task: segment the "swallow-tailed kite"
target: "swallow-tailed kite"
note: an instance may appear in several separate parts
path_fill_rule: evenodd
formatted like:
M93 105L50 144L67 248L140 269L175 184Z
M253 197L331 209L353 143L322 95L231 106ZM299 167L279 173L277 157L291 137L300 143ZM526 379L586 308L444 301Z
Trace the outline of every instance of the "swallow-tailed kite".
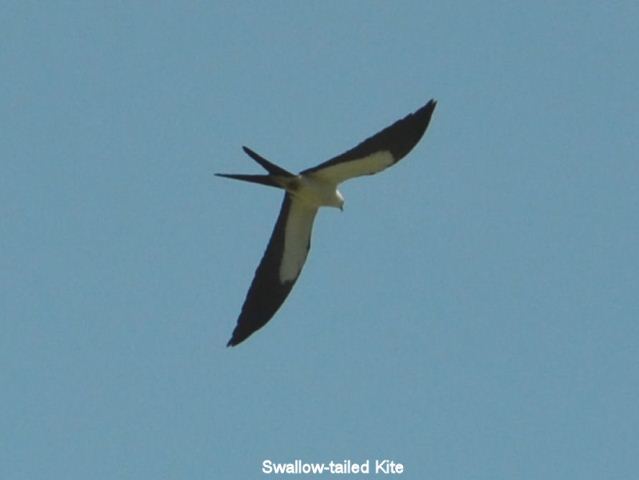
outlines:
M435 100L430 100L427 104L344 153L314 167L305 170L296 175L270 162L247 147L243 147L244 151L267 171L268 175L216 174L222 177L246 181L284 189L285 193L280 212L264 255L256 271L228 346L235 346L243 341L269 321L283 303L299 276L308 254L313 223L318 209L323 206L343 208L344 198L336 187L346 180L359 176L375 174L396 163L411 151L424 134L436 105Z

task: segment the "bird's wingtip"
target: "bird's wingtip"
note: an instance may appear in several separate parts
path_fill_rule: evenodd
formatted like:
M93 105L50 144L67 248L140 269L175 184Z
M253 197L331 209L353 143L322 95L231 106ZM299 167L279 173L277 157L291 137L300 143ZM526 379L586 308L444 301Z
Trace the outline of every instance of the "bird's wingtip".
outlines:
M240 334L239 335L237 331L234 331L231 337L228 342L227 341L226 347L234 347L246 340L250 334L248 335L244 335Z

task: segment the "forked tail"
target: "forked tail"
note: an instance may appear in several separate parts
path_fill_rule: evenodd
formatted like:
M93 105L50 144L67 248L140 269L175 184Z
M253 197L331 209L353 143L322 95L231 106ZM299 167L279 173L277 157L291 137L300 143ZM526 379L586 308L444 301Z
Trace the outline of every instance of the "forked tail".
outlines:
M283 181L277 181L278 177L283 178L297 177L296 175L291 173L284 169L274 164L250 149L244 146L243 148L244 152L270 173L267 175L243 174L226 174L216 173L217 176L270 186L278 188L283 188Z

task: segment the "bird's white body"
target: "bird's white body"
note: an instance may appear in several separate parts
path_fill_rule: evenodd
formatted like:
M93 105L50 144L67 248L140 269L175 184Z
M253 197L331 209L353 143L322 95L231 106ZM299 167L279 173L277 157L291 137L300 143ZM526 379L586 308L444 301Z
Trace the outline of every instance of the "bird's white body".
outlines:
M310 207L318 208L324 206L342 209L344 202L344 198L337 188L337 183L329 180L319 178L318 176L310 174L308 175L301 174L291 179L283 182L283 186L292 197Z

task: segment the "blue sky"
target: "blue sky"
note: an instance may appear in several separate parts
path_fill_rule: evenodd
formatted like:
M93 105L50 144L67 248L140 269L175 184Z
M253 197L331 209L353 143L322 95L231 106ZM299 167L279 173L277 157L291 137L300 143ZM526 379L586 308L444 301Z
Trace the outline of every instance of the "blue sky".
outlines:
M637 2L302 2L3 2L0 20L0 304L0 477L10 479L153 479L274 478L261 472L262 460L321 462L390 459L405 465L402 478L635 479L639 473L639 301L637 293L639 226L639 106ZM260 172L239 147L247 145L288 170L301 170L341 152L432 99L439 102L426 137L405 160L382 174L344 184L345 212L327 209L318 214L309 261L291 296L271 323L236 349L225 348L253 273L268 240L281 200L280 192L213 177L213 172Z

